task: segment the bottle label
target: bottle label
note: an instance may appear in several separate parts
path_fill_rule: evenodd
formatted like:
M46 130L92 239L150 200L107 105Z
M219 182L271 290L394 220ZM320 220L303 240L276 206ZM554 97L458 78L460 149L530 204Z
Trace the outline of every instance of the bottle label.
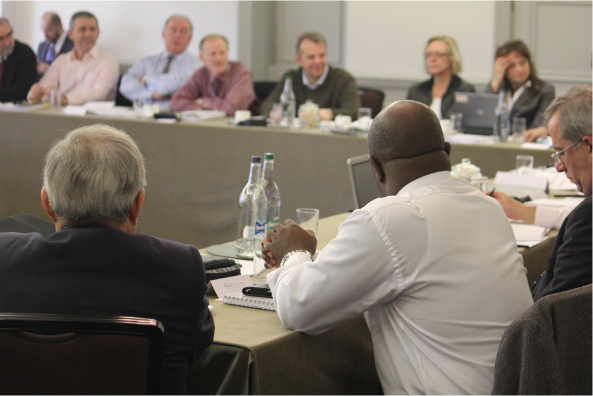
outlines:
M266 230L266 226L265 222L260 222L256 221L255 224L255 235L256 237L261 236L265 236Z
M279 223L279 219L277 218L273 219L269 219L267 223L267 229L268 231L273 230L273 225Z

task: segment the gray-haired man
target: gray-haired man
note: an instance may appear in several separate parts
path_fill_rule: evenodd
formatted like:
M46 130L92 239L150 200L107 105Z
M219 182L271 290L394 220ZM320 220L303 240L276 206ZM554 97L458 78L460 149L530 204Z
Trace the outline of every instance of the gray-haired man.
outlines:
M188 371L200 355L212 342L214 327L205 293L204 267L200 255L195 247L136 233L137 224L144 200L146 179L143 158L135 142L123 132L101 124L76 129L54 144L47 155L41 197L44 209L55 223L56 232L47 239L36 233L0 233L0 312L27 312L93 316L129 316L156 319L164 324L165 336L160 390L162 394L187 393L185 383Z
M165 46L165 50L158 54L140 59L132 66L122 78L120 88L121 94L132 101L139 99L146 101L154 101L164 110L169 110L169 101L171 97L188 79L199 66L199 59L186 50L191 41L193 28L189 18L181 15L172 15L165 23L162 34Z

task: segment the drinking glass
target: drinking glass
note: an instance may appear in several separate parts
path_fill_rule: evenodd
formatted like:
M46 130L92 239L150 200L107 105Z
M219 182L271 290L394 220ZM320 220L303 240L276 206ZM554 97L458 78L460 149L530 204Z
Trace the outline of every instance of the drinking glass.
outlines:
M524 142L524 135L526 128L526 119L521 117L514 117L512 121L512 123L513 139L517 142Z
M275 103L273 106L271 113L272 113L270 118L273 124L276 125L280 125L282 118L282 105L279 103Z
M473 176L471 179L471 184L475 186L480 190L485 193L488 191L488 186L489 178L485 176Z
M533 169L534 157L530 155L517 155L516 158L516 172L521 175L527 175L531 173Z
M360 107L358 110L358 118L356 119L360 119L365 116L372 118L372 112L371 108L364 107Z
M296 223L303 228L314 232L315 236L317 236L318 229L319 211L318 209L308 208L298 208L296 211Z
M462 133L462 126L463 114L461 113L451 113L450 116L451 129L456 131L460 133Z
M51 90L50 93L50 107L61 107L61 94L59 90Z

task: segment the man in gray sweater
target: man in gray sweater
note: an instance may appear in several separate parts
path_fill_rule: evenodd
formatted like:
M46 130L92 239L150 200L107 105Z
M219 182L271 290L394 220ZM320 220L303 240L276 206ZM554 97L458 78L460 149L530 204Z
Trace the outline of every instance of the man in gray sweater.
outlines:
M327 65L326 40L323 35L317 32L307 32L298 37L296 48L297 52L295 60L300 67L295 70L290 70L285 73L276 87L261 105L261 114L269 115L274 104L279 102L284 86L284 82L287 76L292 77L292 86L296 99L296 109L307 100L311 100L320 107L320 120L332 120L337 114L348 115L355 119L360 105L360 100L357 93L356 81L352 75L345 70Z

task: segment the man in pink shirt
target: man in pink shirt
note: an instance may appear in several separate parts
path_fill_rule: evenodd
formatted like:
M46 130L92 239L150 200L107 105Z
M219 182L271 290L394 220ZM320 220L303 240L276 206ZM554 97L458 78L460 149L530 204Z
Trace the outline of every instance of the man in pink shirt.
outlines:
M225 111L229 115L233 115L236 110L246 110L255 98L251 74L247 67L240 62L228 62L228 41L223 35L211 34L204 37L200 43L200 59L205 65L196 71L185 84L173 95L169 106L172 111L195 110L205 109Z
M28 95L28 100L33 103L38 102L45 96L49 96L50 90L60 90L62 105L81 105L89 101L114 100L116 85L119 74L119 65L115 56L100 49L95 45L99 34L98 21L94 15L85 11L79 11L72 16L68 33L69 38L74 42L74 48L71 52L58 56L39 83L32 86Z

